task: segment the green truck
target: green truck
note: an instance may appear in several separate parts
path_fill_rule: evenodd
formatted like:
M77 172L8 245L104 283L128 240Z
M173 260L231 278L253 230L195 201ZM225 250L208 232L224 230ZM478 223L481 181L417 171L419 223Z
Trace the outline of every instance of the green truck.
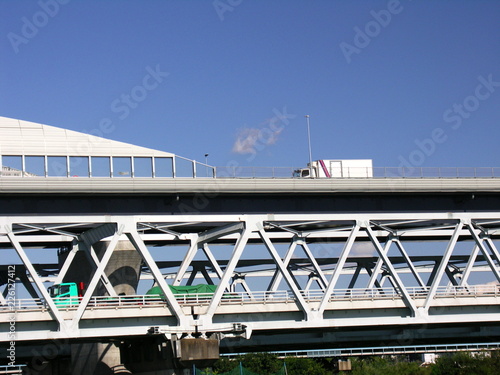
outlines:
M83 296L85 289L84 283L69 282L67 283L56 284L48 288L49 294L57 307L65 307L78 305ZM171 291L179 301L208 300L212 298L217 288L217 285L199 284L200 285L188 286L175 286L169 285ZM151 299L156 298L166 299L163 292L159 286L155 286L146 292L146 296ZM223 298L230 298L232 297L225 294Z

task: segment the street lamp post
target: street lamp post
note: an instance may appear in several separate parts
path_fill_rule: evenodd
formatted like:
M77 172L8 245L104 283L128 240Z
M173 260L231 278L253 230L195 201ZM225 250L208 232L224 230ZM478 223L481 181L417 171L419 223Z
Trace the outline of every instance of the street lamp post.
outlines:
M309 115L305 115L305 117L307 120L307 126L308 140L309 158L309 173L310 171L309 177L312 178L312 153L311 149L310 130L310 117Z
M208 171L208 158L209 154L207 153L204 154L205 158L206 172L207 177L209 176Z

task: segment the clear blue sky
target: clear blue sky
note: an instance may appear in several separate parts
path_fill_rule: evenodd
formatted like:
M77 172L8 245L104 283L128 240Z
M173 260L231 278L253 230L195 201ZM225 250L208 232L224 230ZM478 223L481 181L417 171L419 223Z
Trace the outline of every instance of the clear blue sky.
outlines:
M0 0L1 24L0 115L98 134L101 121L109 121L104 135L109 138L175 153L182 156L202 161L208 152L210 164L220 166L232 161L249 166L305 166L308 160L306 120L303 115L310 114L313 159L372 158L376 166L399 166L403 158L413 165L432 166L500 166L500 2L496 0L392 0L388 1L282 0L151 1L137 0L56 0L24 1Z

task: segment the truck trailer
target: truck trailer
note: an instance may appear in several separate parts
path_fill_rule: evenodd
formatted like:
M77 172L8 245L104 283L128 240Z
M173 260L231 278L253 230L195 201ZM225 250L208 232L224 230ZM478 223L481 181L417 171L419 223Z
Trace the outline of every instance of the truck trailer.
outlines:
M298 169L294 171L294 177L301 178L368 178L373 177L373 167L371 159L361 159L339 160L327 160L321 159L308 164L307 168Z

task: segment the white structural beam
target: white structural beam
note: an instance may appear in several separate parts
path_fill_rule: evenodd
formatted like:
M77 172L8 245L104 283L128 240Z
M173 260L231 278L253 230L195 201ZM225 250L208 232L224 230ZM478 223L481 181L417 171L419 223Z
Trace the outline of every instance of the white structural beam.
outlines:
M108 245L94 274L86 290L78 308L73 318L71 326L73 330L78 330L78 326L81 318L82 317L89 302L98 284L101 279L107 265L117 244L120 237L123 231L123 226L120 226Z
M350 252L358 234L360 227L359 223L356 223L354 227L353 227L340 255L334 271L332 275L318 309L319 316L322 316L325 310L326 306L339 278L348 256Z
M259 233L266 247L273 258L280 272L285 279L287 283L289 288L291 289L299 307L303 312L304 316L307 320L311 320L310 311L311 311L301 293L294 279L288 270L285 264L281 259L279 255L271 241L262 227L259 228Z
M368 283L367 288L367 289L371 289L377 281L377 279L380 273L383 263L383 258L379 257L372 272L372 274ZM390 237L386 242L383 250L385 254L387 254L389 250L390 247L394 241L394 240L391 235Z
M377 238L373 232L369 224L365 228L372 242L376 249L379 256L389 271L392 280L396 285L398 290L401 294L406 306L410 309L412 316L417 316L417 308L415 304L400 278L399 277L392 263L384 250L381 246Z
M12 232L10 227L5 227L7 235L12 245L28 271L37 287L40 294L42 296L49 307L51 316L59 323L59 328L62 332L68 328L63 318L52 299L50 298L49 294L45 288L36 271L15 235Z
M146 246L142 240L134 227L134 228L128 228L129 232L125 233L130 241L141 255L144 261L152 273L156 282L164 294L165 298L167 299L169 308L176 317L178 321L178 326L186 326L187 322L186 317L169 286L167 284L164 278Z
M497 280L500 284L500 273L498 268L488 251L484 245L483 240L479 238L479 237L472 225L468 225L470 232L473 237L476 244L478 246L486 260Z
M180 285L184 277L187 270L195 256L197 252L199 247L198 240L198 235L191 235L190 242L190 246L180 266L176 276L172 285L176 286Z
M18 321L21 337L37 337L40 333L28 328L32 321L40 321L40 327L54 330L56 320L60 327L57 332L48 332L47 337L88 337L91 324L103 325L103 318L124 326L124 332L145 333L144 324L167 326L171 333L213 332L236 323L245 322L252 329L315 328L345 326L359 327L371 324L414 324L453 323L479 321L486 316L499 316L493 310L499 303L500 293L496 286L487 285L483 288L468 284L469 274L480 270L500 281L499 258L495 243L500 237L498 226L500 213L471 212L433 213L300 214L119 215L0 217L0 229L9 228L0 233L1 252L16 250L29 273L25 281L35 285L49 305L49 312L32 303L40 312L18 310L25 321ZM155 280L165 297L157 303L155 314L148 304L130 307L122 299L114 311L93 301L93 292L105 276L106 263L110 261L116 243L126 237L140 254L151 273L141 275L141 280ZM102 259L94 262L97 268L80 306L58 310L43 287L44 280L62 281L70 265L74 266L76 247L70 252L58 275L57 264L41 265L31 263L28 256L35 252L56 250L49 239L66 238L68 245L76 237L91 246L96 241L110 241ZM191 282L203 275L208 284L212 278L220 280L212 300L178 301L167 283ZM337 246L342 247L338 256L313 254L314 246L328 244L337 255ZM361 255L354 251L356 245L372 243L377 253ZM447 287L443 279L445 274L452 278L459 274L462 278L457 286ZM472 249L471 254L456 251L458 239ZM367 288L356 289L357 282L366 274L370 280ZM237 298L225 298L230 287L239 284ZM415 249L414 243L431 244L434 248L422 252ZM195 259L201 248L209 261ZM423 281L431 269L435 263L427 288ZM184 246L185 254L178 260L178 245ZM154 260L149 248L156 244L155 254L162 254ZM267 291L260 291L254 285L266 285L271 280ZM362 318L350 312L358 309L364 311ZM380 284L387 280L393 285L383 289ZM297 245L303 247L305 256L296 252ZM265 248L270 255L261 256L260 251ZM115 326L99 332L115 332ZM310 276L304 291L302 281ZM435 307L447 307L434 310L429 315L428 310ZM8 233L13 228L23 234ZM288 247L280 254L278 246ZM315 280L319 286L310 287ZM411 312L406 317L402 310ZM382 268L386 271L380 280ZM0 324L3 316L0 308ZM346 229L347 222L353 225Z
M222 278L223 272L216 259L210 249L208 243L204 243L203 246L203 250L207 258L212 266L218 277L220 279Z
M437 269L431 285L424 305L422 309L425 313L427 313L435 296L436 292L446 268L448 267L449 261L454 249L460 234L460 232L463 226L463 222L461 219L455 228L454 233L449 241L441 261Z
M293 256L294 252L295 249L299 241L299 239L295 236L294 236L290 245L283 259L283 265L288 268L288 265ZM268 291L276 291L278 288L283 278L283 276L282 272L278 269L277 268L272 278L268 288Z
M210 324L213 317L217 308L226 289L229 289L229 283L233 275L234 271L246 245L250 234L252 229L248 227L253 224L246 221L243 229L238 240L235 245L230 259L225 269L219 284L204 316L205 318L205 324Z
M319 282L323 291L327 286L328 282L321 268L313 255L304 239L301 243L301 245L307 257L311 262L315 271L319 278Z

